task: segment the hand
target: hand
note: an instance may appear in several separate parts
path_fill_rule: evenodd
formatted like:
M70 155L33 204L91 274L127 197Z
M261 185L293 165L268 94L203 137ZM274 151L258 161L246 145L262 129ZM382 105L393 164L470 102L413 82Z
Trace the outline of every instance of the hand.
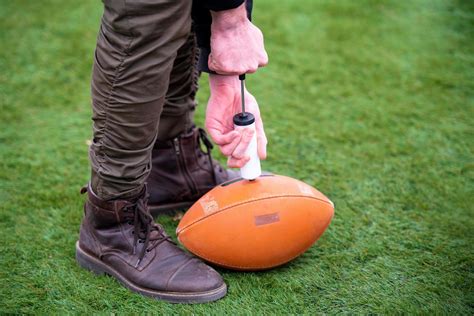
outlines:
M228 166L232 168L240 168L244 166L250 158L245 152L253 136L253 129L249 128L243 129L238 131L234 130L233 119L234 115L241 112L241 100L240 81L237 76L224 76L211 74L209 78L211 94L206 111L206 120L205 125L212 139L219 147L222 153L228 157ZM267 141L262 122L258 105L255 98L245 89L245 98L246 112L251 112L255 117L255 122L257 137L258 156L262 160L266 158L266 149Z
M234 9L221 11L217 12L211 11L212 16L211 33L211 52L208 59L208 65L211 70L223 75L236 75L255 72L260 67L265 66L268 62L268 57L264 47L263 33L248 20L245 3Z

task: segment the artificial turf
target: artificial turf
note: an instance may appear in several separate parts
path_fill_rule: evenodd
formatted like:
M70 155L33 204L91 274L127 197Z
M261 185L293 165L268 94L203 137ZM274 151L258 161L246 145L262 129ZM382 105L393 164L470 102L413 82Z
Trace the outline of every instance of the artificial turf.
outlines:
M336 203L336 215L328 230L308 252L290 264L267 272L245 273L220 270L229 286L229 295L216 303L200 305L173 305L134 295L110 277L98 277L78 267L74 258L74 244L77 239L84 197L79 195L79 188L89 180L87 141L91 136L89 85L94 46L102 9L100 1L4 1L0 3L0 232L0 313L78 313L293 314L474 314L473 127L474 121L474 5L471 1L451 0L270 1L255 0L254 21L263 30L270 59L269 66L248 77L248 86L260 103L269 142L265 169L300 179L318 188ZM202 126L208 90L205 75L202 79L196 122ZM169 232L173 233L176 223L169 218L160 218Z

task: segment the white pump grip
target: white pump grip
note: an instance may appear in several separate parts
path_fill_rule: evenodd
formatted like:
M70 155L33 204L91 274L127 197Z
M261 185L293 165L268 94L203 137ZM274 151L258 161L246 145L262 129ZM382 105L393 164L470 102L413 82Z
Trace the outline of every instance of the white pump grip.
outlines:
M257 178L261 175L261 167L260 160L258 156L257 147L257 138L255 126L255 121L249 125L244 126L234 125L234 129L237 130L241 129L250 128L254 130L253 136L251 141L249 145L246 150L246 155L250 157L250 159L240 170L242 178L248 180L253 180Z

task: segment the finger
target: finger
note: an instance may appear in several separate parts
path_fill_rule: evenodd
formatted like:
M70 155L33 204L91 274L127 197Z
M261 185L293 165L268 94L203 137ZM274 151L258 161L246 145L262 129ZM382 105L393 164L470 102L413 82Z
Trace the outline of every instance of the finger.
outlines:
M219 129L215 128L211 128L207 127L208 131L212 139L216 144L220 146L224 146L228 144L231 144L236 138L240 138L240 134L238 132L234 131L230 131L230 132L225 134L220 131Z
M239 67L232 65L227 66L229 67L221 67L216 70L215 70L218 74L230 76L236 76L241 74L246 73L245 68L246 67Z
M260 117L256 120L257 144L257 149L258 155L261 160L265 160L267 155L266 149L268 141L263 127L263 123Z
M255 64L248 67L247 68L245 72L246 73L255 73L257 70L259 66L258 67L258 63L255 63Z
M258 155L261 160L265 160L267 156L267 152L266 150L267 144L267 140L265 136L265 135L261 136L258 136L257 139L257 149Z
M236 76L241 74L246 72L242 71L238 71L240 70L235 71L235 70L221 68L216 66L214 69L210 69L220 75L232 76Z
M208 66L210 70L215 71L216 71L216 67L213 57L212 53L210 53L208 57Z
M252 139L255 132L251 129L250 128L246 128L242 130L240 141L232 153L232 157L237 158L235 159L240 159L246 156L246 151Z
M240 159L233 157L232 156L228 158L227 165L231 168L242 168L250 159L251 158L247 156Z
M219 65L213 57L211 52L208 58L208 66L210 70L216 72L217 74L224 75L238 75L242 73L244 73L239 70L231 69L234 67L226 67L223 65Z
M260 58L258 66L261 67L265 67L267 65L269 61L268 56L265 50L263 53L263 56Z
M239 133L238 136L234 138L234 140L230 143L223 145L219 146L219 148L223 155L227 156L227 157L231 156L235 149L238 144L239 144L241 136Z

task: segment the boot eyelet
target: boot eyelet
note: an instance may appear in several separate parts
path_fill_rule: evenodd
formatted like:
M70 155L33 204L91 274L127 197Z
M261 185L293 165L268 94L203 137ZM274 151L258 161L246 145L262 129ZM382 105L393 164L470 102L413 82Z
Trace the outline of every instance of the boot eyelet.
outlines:
M128 226L129 225L133 225L132 221L127 221Z
M147 254L148 253L152 251L149 249L146 250Z
M144 243L144 240L140 239L139 240L138 242L140 243Z
M131 233L133 236L135 232L133 231Z

